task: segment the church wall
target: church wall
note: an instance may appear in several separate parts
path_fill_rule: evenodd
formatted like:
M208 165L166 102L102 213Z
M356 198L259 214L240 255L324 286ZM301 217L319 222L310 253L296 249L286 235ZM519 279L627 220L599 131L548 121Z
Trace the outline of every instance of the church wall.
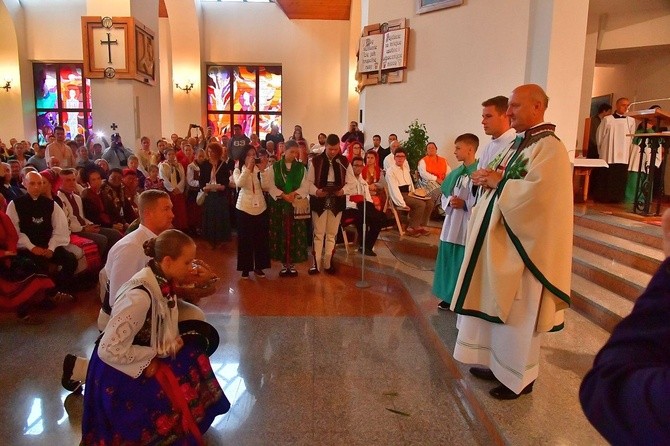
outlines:
M82 0L50 0L47 8L44 1L35 0L21 1L25 13L27 40L26 58L33 61L52 61L59 62L82 61L82 47L81 16L87 15L86 2Z
M604 95L614 93L614 102L618 97L625 96L632 101L643 101L670 97L667 78L670 71L670 53L663 50L640 54L625 63L596 67L592 92L593 96ZM665 109L670 109L670 101L658 101L658 105L660 105ZM647 108L654 104L649 102L644 104L633 106L633 109Z
M576 148L581 146L582 134L578 133L579 123L580 103L582 95L583 66L586 48L586 39L588 16L588 4L582 0L534 0L534 2L552 6L550 23L543 30L548 40L546 44L540 44L539 48L548 55L547 62L546 75L537 78L529 77L528 81L542 85L550 97L549 106L544 118L557 126L557 134L566 147L571 159L574 158ZM532 47L539 47L532 36L529 42ZM531 24L535 21L531 18Z
M182 0L166 0L166 5L169 17L169 33L161 38L161 44L167 46L167 51L161 51L161 66L167 66L170 76L166 78L162 90L162 100L169 108L163 108L163 114L170 122L165 121L163 135L168 137L173 131L181 135L187 132L189 124L198 123L204 126L206 121L203 112L203 103L206 93L201 80L201 67L202 39L199 31L202 27L196 3L192 0L186 2ZM195 84L190 94L176 88L174 84L178 83L182 86L191 83Z
M401 140L406 138L405 130L414 118L426 124L430 139L437 143L441 155L445 156L453 166L456 162L453 152L453 141L459 134L470 132L479 136L482 144L488 139L481 128L481 101L500 94L508 96L513 88L524 82L527 57L529 0L485 2L467 1L462 6L415 15L415 1L397 0L369 0L368 24L408 17L411 30L409 48L409 64L405 83L369 86L363 90L362 99L365 105L363 125L366 135L381 134L385 146L388 133L396 133Z
M0 107L2 114L0 120L0 138L7 145L12 137L23 139L25 132L22 111L22 91L30 85L25 77L21 76L19 52L23 30L21 25L22 11L18 8L8 9L3 2L0 2L0 27L3 31L3 37L0 41L0 86L4 86L6 80L11 80L11 88L8 92L0 88ZM18 17L19 27L15 28L14 23Z
M314 142L319 132L333 132L339 135L345 132L348 117L349 53L349 21L291 20L274 4L203 3L204 42L203 62L231 64L281 64L283 68L283 90L282 94L283 110L283 132L287 138L292 132L293 125L301 123L307 142Z
M135 141L133 147L137 150L140 146L140 137L149 134L153 142L161 133L161 123L162 113L160 87L161 82L158 61L155 61L155 82L153 86L136 81L132 82L136 117L135 128L128 132L126 141L130 141L131 136ZM131 0L131 12L134 17L154 32L155 55L160 55L159 20L157 15L158 7L158 0Z

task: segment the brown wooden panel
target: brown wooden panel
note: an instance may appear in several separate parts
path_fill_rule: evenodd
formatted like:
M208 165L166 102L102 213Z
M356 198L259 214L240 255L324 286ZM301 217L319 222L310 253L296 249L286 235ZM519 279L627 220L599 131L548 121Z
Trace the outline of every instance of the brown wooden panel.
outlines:
M282 9L289 19L335 20L349 20L350 16L351 0L275 0L278 6Z
M168 14L166 6L164 0L159 0L159 18L168 18Z

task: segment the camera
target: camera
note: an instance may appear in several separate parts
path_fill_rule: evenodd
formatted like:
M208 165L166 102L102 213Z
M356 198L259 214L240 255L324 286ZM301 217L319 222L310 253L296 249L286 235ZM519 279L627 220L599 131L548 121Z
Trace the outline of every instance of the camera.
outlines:
M254 161L256 165L259 165L261 162L261 158L255 158Z

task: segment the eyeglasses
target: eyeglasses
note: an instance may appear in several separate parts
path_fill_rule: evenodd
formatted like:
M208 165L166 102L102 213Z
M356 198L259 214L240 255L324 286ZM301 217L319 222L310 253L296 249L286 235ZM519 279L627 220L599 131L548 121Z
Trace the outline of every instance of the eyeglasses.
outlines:
M396 154L398 155L393 155L397 158L404 158L407 156L403 154Z

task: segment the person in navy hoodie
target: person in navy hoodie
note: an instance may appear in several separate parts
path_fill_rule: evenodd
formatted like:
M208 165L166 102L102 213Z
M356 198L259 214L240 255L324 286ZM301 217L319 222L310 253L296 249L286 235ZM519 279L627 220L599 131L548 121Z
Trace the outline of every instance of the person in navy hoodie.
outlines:
M647 288L636 302L632 312L617 325L608 341L595 358L593 367L584 378L580 390L580 401L587 418L606 440L615 445L644 444L666 444L670 438L670 406L668 399L670 392L670 306L670 210L666 210L662 218L664 252L666 258L652 278Z

